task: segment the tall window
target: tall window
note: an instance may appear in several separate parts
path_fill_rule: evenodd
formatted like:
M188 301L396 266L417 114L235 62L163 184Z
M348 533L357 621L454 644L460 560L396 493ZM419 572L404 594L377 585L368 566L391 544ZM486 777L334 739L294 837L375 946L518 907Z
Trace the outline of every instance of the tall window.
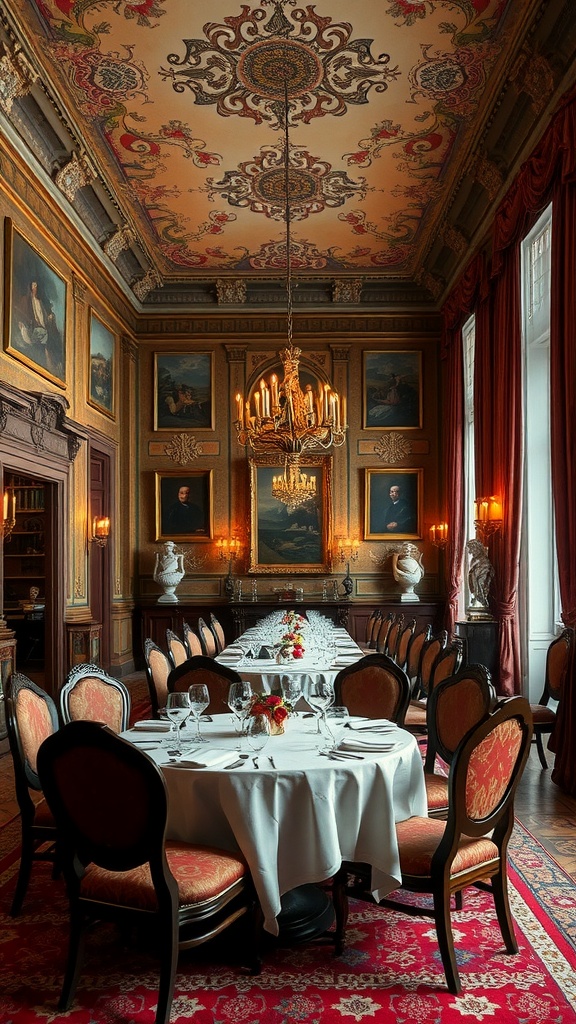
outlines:
M521 628L528 687L527 692L536 700L541 692L546 650L555 632L559 617L557 564L554 531L553 500L551 481L550 390L550 303L552 208L548 207L522 244L522 319L525 381L525 446L529 456L525 462L523 528L521 550Z

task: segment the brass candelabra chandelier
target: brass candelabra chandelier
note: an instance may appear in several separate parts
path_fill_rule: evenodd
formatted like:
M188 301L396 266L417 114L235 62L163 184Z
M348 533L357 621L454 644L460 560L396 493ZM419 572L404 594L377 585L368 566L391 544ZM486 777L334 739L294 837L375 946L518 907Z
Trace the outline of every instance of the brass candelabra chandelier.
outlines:
M284 456L284 472L273 478L272 495L285 504L290 512L316 499L316 477L302 472L299 459L303 453L327 449L344 444L347 429L345 401L328 383L318 383L316 391L310 383L302 390L298 370L302 350L293 343L293 322L289 177L289 131L288 76L290 64L287 60L284 87L284 170L286 246L287 346L279 354L283 369L282 381L273 373L268 381L262 377L250 400L246 400L242 394L236 393L236 430L239 444L250 447L255 454L280 454Z

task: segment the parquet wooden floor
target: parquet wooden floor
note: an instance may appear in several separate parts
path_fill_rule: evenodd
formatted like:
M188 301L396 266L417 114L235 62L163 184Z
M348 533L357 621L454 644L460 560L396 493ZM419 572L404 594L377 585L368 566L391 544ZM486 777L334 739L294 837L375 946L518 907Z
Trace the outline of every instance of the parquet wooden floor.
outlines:
M548 770L542 770L534 744L517 793L515 806L516 816L576 882L576 800L561 791L551 780L552 753L547 755L550 766ZM14 793L12 761L5 742L0 747L0 826L19 812ZM129 686L134 685L141 694L143 673L136 673L126 679Z

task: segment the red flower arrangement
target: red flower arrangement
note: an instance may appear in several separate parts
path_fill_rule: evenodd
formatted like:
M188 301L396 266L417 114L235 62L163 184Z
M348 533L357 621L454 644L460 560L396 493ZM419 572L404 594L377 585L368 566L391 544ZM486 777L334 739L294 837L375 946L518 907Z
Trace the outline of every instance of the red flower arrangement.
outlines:
M294 631L292 631L283 635L280 641L279 650L281 654L290 655L295 659L299 659L303 657L305 651L302 634Z
M263 714L267 715L271 722L278 726L282 725L292 711L292 705L279 696L265 693L255 695L249 708L248 714L252 716Z

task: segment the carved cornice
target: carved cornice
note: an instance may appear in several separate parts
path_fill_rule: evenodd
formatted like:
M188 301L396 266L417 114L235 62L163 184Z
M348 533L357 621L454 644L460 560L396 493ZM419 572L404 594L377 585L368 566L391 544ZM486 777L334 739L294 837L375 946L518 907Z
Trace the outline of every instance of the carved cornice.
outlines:
M217 301L219 305L228 304L244 304L247 299L247 286L246 281L239 279L216 279L216 287Z
M17 44L11 53L6 45L2 43L2 54L0 58L0 105L7 115L10 115L14 101L28 93L32 87L38 76L23 51Z
M133 363L137 363L138 353L138 346L132 338L126 335L121 335L121 346L123 355L127 356Z
M143 277L133 282L132 289L137 298L142 302L152 290L161 284L161 277L155 269L150 269Z
M134 235L131 229L125 226L119 229L104 243L103 248L106 255L115 263L122 252L130 248L134 241Z
M61 167L55 175L54 180L56 185L70 202L73 203L77 192L89 184L94 180L96 176L92 168L88 163L85 157L80 157L75 153L73 153L68 163Z
M87 436L81 427L68 419L67 412L70 403L61 395L35 392L24 392L12 387L4 382L0 382L0 433L20 446L23 450L27 449L45 453L65 462L73 462Z
M363 283L362 279L339 279L332 282L332 298L335 303L351 303L356 304L360 302Z

